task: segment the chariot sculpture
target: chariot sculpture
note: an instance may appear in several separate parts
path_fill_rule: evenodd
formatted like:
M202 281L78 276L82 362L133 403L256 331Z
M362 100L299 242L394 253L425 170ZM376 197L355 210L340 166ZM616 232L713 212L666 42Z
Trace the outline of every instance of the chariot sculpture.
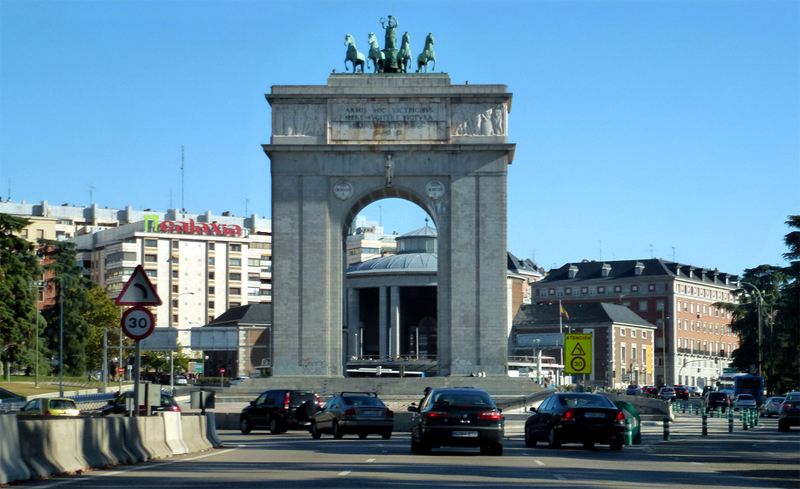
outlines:
M397 35L398 21L394 16L379 19L385 32L385 40L384 49L381 50L378 44L377 37L374 33L369 33L368 38L369 50L366 56L357 49L354 37L350 34L346 34L345 43L347 50L345 61L345 72L348 72L348 61L352 67L352 73L364 73L366 69L372 69L374 73L408 73L413 62L410 45L411 37L408 32L403 34L400 46L398 48ZM417 58L417 72L423 71L428 73L428 63L433 62L432 72L435 69L435 60L433 48L434 41L433 34L429 33L426 39L424 50Z

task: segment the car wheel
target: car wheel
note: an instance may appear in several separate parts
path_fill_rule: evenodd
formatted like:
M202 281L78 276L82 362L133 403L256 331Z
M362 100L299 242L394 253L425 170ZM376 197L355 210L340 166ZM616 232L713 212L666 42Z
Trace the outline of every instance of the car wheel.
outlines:
M387 431L383 433L382 434L382 439L390 439L392 435L392 431Z
M611 450L621 450L623 446L623 445L622 441L616 441L610 445Z
M274 419L270 419L269 428L271 434L277 434L282 432L280 424L278 420L273 418Z
M249 421L249 418L245 416L245 417L241 418L240 423L240 429L243 434L248 434L252 431L252 427Z
M548 446L551 448L559 448L561 445L561 443L553 427L551 427L548 432Z
M595 443L590 441L583 442L584 449L590 450L594 448Z
M321 434L318 430L315 422L312 421L311 426L311 430L310 428L311 434L313 439L319 439L321 438Z
M359 439L366 439L368 435L367 433L359 433L358 435Z
M502 456L503 454L503 444L499 443L497 443L492 446L489 447L489 453L494 456Z
M784 432L789 431L789 426L785 424L779 422L778 426L778 430L781 432Z
M340 439L342 438L344 434L341 430L339 426L337 421L334 421L332 427L332 433L334 438L336 439Z
M536 446L537 442L537 440L533 438L529 431L526 428L524 438L525 436L525 445L531 447L532 447Z

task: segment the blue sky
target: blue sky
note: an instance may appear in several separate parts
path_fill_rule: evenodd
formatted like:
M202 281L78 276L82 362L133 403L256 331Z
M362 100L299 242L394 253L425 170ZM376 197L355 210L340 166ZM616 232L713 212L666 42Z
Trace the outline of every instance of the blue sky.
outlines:
M333 69L344 70L344 34L353 34L361 51L367 51L367 33L381 31L379 19L393 13L399 20L399 31L411 33L413 53L421 52L428 31L436 36L437 71L449 73L454 84L506 84L514 96L509 121L509 140L518 146L508 174L508 249L518 256L534 258L545 269L584 259L626 259L658 257L735 274L764 263L783 264L785 218L800 211L800 1L472 1L318 2L226 1L46 2L3 0L0 4L0 194L4 200L89 205L91 200L102 207L166 210L184 205L189 212L271 215L269 161L259 145L269 142L270 112L264 97L272 85L323 85ZM386 201L365 209L366 218L381 221L387 231L407 232L424 224L425 212L409 203ZM181 147L185 148L185 186L182 198Z

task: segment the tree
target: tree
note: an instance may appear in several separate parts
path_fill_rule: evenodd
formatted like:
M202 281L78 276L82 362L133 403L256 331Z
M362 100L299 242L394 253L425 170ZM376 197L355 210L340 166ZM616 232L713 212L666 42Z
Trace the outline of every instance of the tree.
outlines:
M89 359L87 348L93 330L86 318L95 305L89 300L89 290L96 285L82 274L85 269L76 263L75 244L66 242L47 240L38 240L44 251L44 269L53 271L54 275L49 281L56 285L56 306L42 311L47 323L45 331L53 358L57 359L59 355L61 327L61 314L63 305L63 359L65 372L71 376L84 376L89 366Z
M118 330L120 325L120 316L119 309L109 297L107 292L99 286L95 286L88 291L88 299L92 306L85 314L86 320L90 326L91 333L86 346L87 359L87 367L90 372L102 367L103 357L103 340L105 329ZM110 346L119 345L119 331L109 331L107 335L107 341Z
M8 368L12 362L19 366L27 357L28 349L36 346L32 333L38 313L35 310L36 289L31 289L30 283L41 279L42 270L32 244L14 233L19 233L31 222L27 219L0 213L0 358Z
M789 227L795 229L786 235L784 241L790 250L782 256L790 262L790 266L783 269L788 281L783 288L780 302L776 310L773 323L774 335L769 346L770 351L775 363L775 392L788 392L800 389L800 238L800 215L793 215L785 222Z

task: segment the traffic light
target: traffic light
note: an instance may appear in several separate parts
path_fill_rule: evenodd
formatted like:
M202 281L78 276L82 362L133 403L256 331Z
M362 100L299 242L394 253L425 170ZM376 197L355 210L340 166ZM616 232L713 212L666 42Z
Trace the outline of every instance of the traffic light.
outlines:
M725 356L725 351L726 350L722 349L720 351L720 356L723 357Z

